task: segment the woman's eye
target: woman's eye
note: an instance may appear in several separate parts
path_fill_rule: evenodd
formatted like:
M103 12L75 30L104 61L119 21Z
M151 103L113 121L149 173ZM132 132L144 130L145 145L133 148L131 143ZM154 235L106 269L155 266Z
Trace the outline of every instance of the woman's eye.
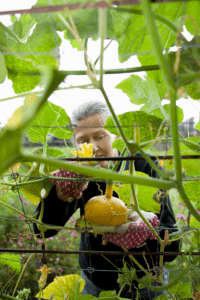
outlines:
M81 144L86 143L88 142L84 140L80 140L79 142L78 140L78 144Z
M104 138L103 134L102 136L97 137L98 140L100 140Z

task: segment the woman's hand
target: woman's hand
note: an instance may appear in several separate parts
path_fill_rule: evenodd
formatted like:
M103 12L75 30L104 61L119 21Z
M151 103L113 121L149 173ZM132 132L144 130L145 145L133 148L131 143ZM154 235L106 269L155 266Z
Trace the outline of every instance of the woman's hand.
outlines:
M156 239L156 238L152 232L136 212L131 212L128 217L129 221L131 218L136 221L131 221L127 223L117 226L116 227L115 233L109 234L105 234L104 237L106 241L111 242L123 248L129 249L140 246L141 245L148 239ZM154 213L142 211L142 212L146 219L148 219L149 223L155 228L159 225L159 221L157 217Z
M56 185L56 190L58 197L62 200L66 202L71 202L71 200L76 199L80 199L82 196L82 192L86 189L88 185L88 181L85 181L85 176L81 176L77 173L62 169L59 169L59 170L50 175L57 177L64 177L67 179L66 180L52 179L50 181ZM68 178L72 178L76 180L74 181L69 181L67 180ZM84 179L81 181L78 179L80 178Z

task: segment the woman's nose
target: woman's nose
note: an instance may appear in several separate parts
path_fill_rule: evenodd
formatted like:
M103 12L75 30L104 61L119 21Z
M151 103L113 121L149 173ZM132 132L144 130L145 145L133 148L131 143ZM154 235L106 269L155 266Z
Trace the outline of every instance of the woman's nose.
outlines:
M92 143L93 143L93 154L96 154L98 149L99 149L98 144L98 142L97 144L94 140Z

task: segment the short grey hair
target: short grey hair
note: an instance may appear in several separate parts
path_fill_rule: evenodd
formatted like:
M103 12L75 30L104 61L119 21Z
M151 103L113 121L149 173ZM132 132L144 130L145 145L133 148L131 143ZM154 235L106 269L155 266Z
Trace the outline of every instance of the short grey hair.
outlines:
M71 122L73 125L80 121L81 121L96 114L102 114L106 117L110 117L111 115L111 114L106 104L96 100L93 101L87 102L86 102L83 104L82 104L72 112Z

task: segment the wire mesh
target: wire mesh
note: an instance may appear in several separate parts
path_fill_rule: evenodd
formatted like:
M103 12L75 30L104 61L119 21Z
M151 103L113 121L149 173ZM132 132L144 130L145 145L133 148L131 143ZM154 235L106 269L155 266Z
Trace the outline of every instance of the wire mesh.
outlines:
M29 10L21 10L5 12L0 12L0 15L22 13L29 13L33 14L37 13L49 13L51 24L56 46L56 52L52 53L53 52L16 52L16 54L23 55L49 55L53 56L57 59L59 59L59 53L58 48L59 48L54 22L52 16L52 12L60 11L66 8L70 9L85 9L92 8L107 7L107 3L102 1L103 2L92 4L87 3L83 6L82 4L74 4L61 6L33 8ZM98 251L88 253L81 251L72 251L44 250L44 251L36 249L36 242L29 223L28 223L30 232L31 232L33 244L35 249L6 249L0 248L0 252L27 253L44 253L73 254L100 255L104 254L115 255L119 255L119 253L106 252L102 252ZM200 254L199 252L184 253L180 252L171 253L161 252L148 252L144 255L165 255L187 255L193 255L195 256ZM121 5L138 4L141 2L138 0L125 0L123 1L112 1L112 5ZM104 161L106 158L90 158L86 159L80 158L64 158L64 160L71 161ZM106 160L112 161L113 160L142 160L145 158L139 157L119 157L115 158L111 157L107 157ZM163 159L161 160L173 159L173 156L165 155L163 156L153 156L152 159ZM120 55L122 57L133 55L146 55L147 52L134 52L126 54ZM49 126L35 125L31 127L52 128L70 128L65 126ZM180 158L185 159L199 159L200 155L184 155ZM27 176L22 174L16 173L21 177L37 179L46 179L45 177L39 176ZM116 270L99 270L95 269L90 266L90 273L97 271L102 272L119 272ZM24 212L23 202L19 193L19 188L15 177L15 183L24 214L26 215L25 210ZM10 221L15 221L28 222L32 223L25 218L25 220L19 220L11 218L1 217L0 218ZM182 46L183 50L195 47L199 48L200 44L196 45L187 45L183 44ZM64 269L73 270L82 270L77 268L71 268L60 266L56 266L56 268L61 267ZM170 2L167 0L155 0L152 2ZM134 252L134 255L143 255L145 254L142 252ZM13 55L13 53L6 52L2 52L3 55ZM36 255L36 260L34 263L41 265L37 256ZM122 251L120 255L132 255L132 253L129 254ZM148 127L149 125L144 124L140 125L136 125L139 127L146 126ZM4 174L4 176L12 176L14 172L10 174ZM131 70L122 70L122 72L131 72ZM130 127L135 127L134 126L121 126L125 128ZM71 128L74 129L75 125L71 124ZM178 269L170 269L176 271L181 271ZM105 74L109 74L109 72L105 70ZM150 54L154 52L148 51L148 54ZM87 180L82 178L76 180ZM192 269L193 270L200 270L199 268ZM194 228L194 230L199 230L199 228ZM110 70L110 74L111 73L115 71ZM161 125L159 124L150 124L153 125ZM81 269L87 271L89 269ZM73 76L73 73L69 74ZM152 229L148 229L149 232ZM27 263L33 263L32 261ZM150 271L147 268L146 271ZM168 229L166 226L165 230ZM102 181L98 180L101 182L106 182ZM137 69L140 71L140 68Z

